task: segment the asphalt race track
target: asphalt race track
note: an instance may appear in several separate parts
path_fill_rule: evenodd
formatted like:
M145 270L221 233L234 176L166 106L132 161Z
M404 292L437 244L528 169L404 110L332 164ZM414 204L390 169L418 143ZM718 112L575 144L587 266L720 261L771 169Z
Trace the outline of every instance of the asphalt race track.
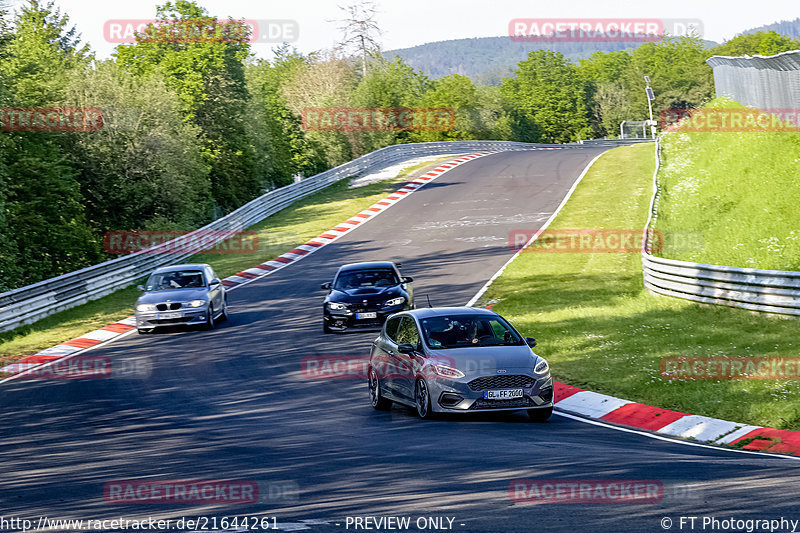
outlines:
M3 409L0 449L0 507L4 516L92 519L103 518L276 516L282 530L300 530L302 519L308 531L346 531L346 517L385 516L432 517L453 517L452 530L470 532L509 531L663 531L661 519L670 516L677 531L679 516L730 518L797 518L796 488L800 482L800 463L788 459L689 446L555 416L546 424L529 424L524 413L421 422L410 409L396 407L385 413L371 410L365 381L352 379L314 380L302 375L301 362L306 356L367 355L374 333L322 335L320 283L330 280L339 264L369 260L402 261L404 274L413 276L418 306L429 293L434 305L464 305L509 257L508 234L513 229L536 229L551 215L584 167L605 148L577 148L496 153L453 169L359 228L291 266L230 293L231 319L213 331L173 331L144 336L133 334L89 353L141 371L94 380L14 380L0 386ZM261 486L259 503L198 505L108 503L102 494L106 482L129 480L254 480ZM516 479L558 480L658 480L666 492L661 502L517 503L509 498L509 485ZM272 495L268 487L283 487Z

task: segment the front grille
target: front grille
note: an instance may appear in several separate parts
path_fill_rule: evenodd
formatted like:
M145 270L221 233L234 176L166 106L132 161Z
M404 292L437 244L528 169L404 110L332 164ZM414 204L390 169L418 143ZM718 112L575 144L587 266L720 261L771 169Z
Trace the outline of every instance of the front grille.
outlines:
M359 320L353 320L349 327L358 328L362 327L367 328L382 327L383 323L381 319L363 319Z
M380 310L382 306L378 303L373 304L361 304L353 306L349 306L349 309L354 312L360 313L361 312L375 312Z
M470 410L486 409L493 409L534 407L535 405L528 397L507 400L491 400L479 399L474 402L470 408Z
M195 317L178 317L180 318L161 319L157 319L149 320L149 322L157 324L174 324L183 323L191 321Z
M469 382L469 387L474 391L478 391L491 389L512 388L528 388L532 386L535 380L532 377L523 375L499 375L495 376L488 376L477 378Z
M177 302L179 303L164 303L156 304L156 309L159 311L176 310L181 308L182 304L183 303Z

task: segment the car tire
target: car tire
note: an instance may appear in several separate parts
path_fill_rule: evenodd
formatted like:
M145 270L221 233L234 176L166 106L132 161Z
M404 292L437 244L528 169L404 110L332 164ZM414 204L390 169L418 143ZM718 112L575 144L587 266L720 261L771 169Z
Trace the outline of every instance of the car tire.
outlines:
M418 378L415 385L415 405L418 416L424 420L429 420L434 418L434 414L431 407L430 393L424 379Z
M545 422L551 417L553 411L553 407L541 409L531 409L527 410L529 421L538 423Z
M323 321L323 333L328 334L332 333L332 331L329 327L327 322L325 321Z
M220 323L221 322L227 321L229 317L228 313L228 309L227 298L225 298L223 302L223 305L219 319Z
M206 322L203 326L203 330L213 330L215 327L214 311L213 306L210 305L207 312L207 317Z
M368 384L369 388L372 407L376 410L381 411L386 411L390 409L392 405L392 402L384 397L381 392L380 380L377 375L374 369L370 369L368 380Z

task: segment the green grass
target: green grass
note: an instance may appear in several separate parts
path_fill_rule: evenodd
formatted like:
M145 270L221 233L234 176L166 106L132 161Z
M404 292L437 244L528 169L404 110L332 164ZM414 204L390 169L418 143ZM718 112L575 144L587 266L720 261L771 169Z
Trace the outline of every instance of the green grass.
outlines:
M198 254L186 261L210 263L220 277L226 277L271 259L318 235L375 203L398 188L398 183L409 179L412 174L429 165L456 157L451 155L434 161L425 162L406 168L395 178L348 190L349 180L343 180L297 202L248 229L257 232L259 244L256 253L240 254ZM102 327L133 314L133 304L140 293L134 286L117 291L100 299L47 317L33 324L0 334L0 365L9 363L54 345L77 337L88 332Z
M663 135L663 166L659 176L661 195L655 229L662 231L667 245L656 255L675 259L740 267L792 270L800 269L800 227L797 222L797 199L800 195L800 131L782 132L692 132L688 122L675 131ZM709 108L742 108L739 104L727 99L718 99L710 104Z
M692 356L761 356L792 357L797 355L797 321L725 307L705 306L683 300L653 295L643 288L639 253L552 253L530 252L521 254L490 287L482 301L501 300L492 308L513 322L525 334L537 338L536 352L549 360L555 379L573 385L655 406L735 421L785 429L800 429L800 383L793 381L669 381L660 377L660 362L663 357ZM616 148L602 156L592 167L549 229L603 228L610 229L642 228L646 222L654 163L652 144Z

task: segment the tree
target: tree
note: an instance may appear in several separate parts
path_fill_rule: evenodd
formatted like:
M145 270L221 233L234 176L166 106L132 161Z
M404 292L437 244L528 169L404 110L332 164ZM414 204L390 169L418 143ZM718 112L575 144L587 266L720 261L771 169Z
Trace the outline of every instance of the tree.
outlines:
M79 169L84 201L92 218L93 225L101 232L116 229L132 230L141 229L194 229L209 221L212 211L209 169L203 160L198 126L184 121L178 96L168 88L163 76L156 72L143 76L131 77L111 61L105 61L83 78L74 78L67 88L66 105L85 107L98 107L106 111L103 130L90 133L72 133L69 152L75 167Z
M730 56L759 55L767 56L776 54L787 51L800 49L800 40L781 35L774 31L765 32L761 31L751 34L740 35L720 45L708 50L709 56L714 55Z
M324 157L310 143L302 129L300 118L289 109L283 90L287 82L294 77L296 73L306 65L306 58L284 45L274 50L275 58L272 63L265 60L259 60L248 65L246 70L247 88L252 97L252 112L247 114L253 118L252 124L260 124L259 138L264 141L264 148L269 166L269 175L272 186L279 186L291 183L293 175L310 176L327 169Z
M411 108L420 106L422 96L434 86L431 80L421 72L414 69L397 56L391 61L380 59L374 60L372 66L358 84L353 95L354 105L367 108ZM410 140L411 134L407 131L378 131L361 133L351 142L357 147L356 152L360 155L382 147Z
M249 54L247 33L240 23L229 21L225 23L227 27L238 29L227 33L245 37L219 40L192 38L190 29L208 28L217 33L221 24L192 1L179 0L174 3L168 2L157 9L157 18L169 21L172 27L182 31L181 38L170 38L169 24L165 30L153 24L138 36L136 44L119 46L116 53L117 62L133 75L146 76L156 72L162 73L169 87L177 93L182 103L184 119L199 126L204 159L211 169L212 193L216 202L224 210L233 210L259 194L269 181L265 167L260 164L246 126L249 96L244 75L244 61Z
M647 117L648 109L643 77L649 75L655 96L653 107L654 118L661 111L667 109L700 107L714 96L713 75L711 67L705 63L707 52L701 39L694 37L682 37L680 38L666 38L659 42L644 44L635 50L632 56L631 65L623 79L628 91L631 108L642 117Z
M353 4L338 7L346 13L346 18L341 21L340 29L343 36L340 45L344 50L354 50L357 56L361 58L362 70L362 77L367 75L368 58L380 57L380 45L377 39L381 32L375 20L377 9L375 3L369 0L360 0Z
M415 132L411 136L411 140L420 141L469 140L478 138L487 128L481 111L483 106L482 95L469 78L454 73L432 82L432 88L425 93L421 99L420 106L424 108L443 108L452 110L455 118L452 129L440 131Z
M624 50L606 53L599 51L592 54L589 58L580 61L578 71L586 86L587 94L591 116L590 123L598 136L616 135L623 120L641 120L641 116L636 114L629 103L630 95L630 90L622 80L630 68L632 58L630 53Z
M17 286L34 282L92 264L100 258L98 241L86 218L76 171L65 154L63 147L67 134L59 132L18 132L4 134L5 152L5 207L1 217L14 244L6 243L5 248L14 250L18 262L18 275L12 284ZM53 8L52 2L42 5L36 0L31 0L15 15L13 37L4 48L4 59L0 64L0 76L6 85L8 102L15 106L53 106L63 101L65 86L71 78L81 76L89 60L87 48L80 46L74 27L70 29L68 17Z
M556 143L573 141L592 136L586 103L586 87L578 73L577 67L565 59L561 53L544 50L535 50L530 53L527 59L519 63L515 78L504 80L501 89L504 96L511 105L510 121L514 138L519 141Z
M314 55L308 58L304 64L293 70L289 78L282 86L282 93L289 110L296 115L302 117L307 108L340 108L353 106L353 95L358 81L352 65L345 59L331 55L325 58ZM328 131L317 131L309 129L304 133L317 157L324 158L328 166L335 166L354 159L359 150L354 146L360 139L356 132Z

